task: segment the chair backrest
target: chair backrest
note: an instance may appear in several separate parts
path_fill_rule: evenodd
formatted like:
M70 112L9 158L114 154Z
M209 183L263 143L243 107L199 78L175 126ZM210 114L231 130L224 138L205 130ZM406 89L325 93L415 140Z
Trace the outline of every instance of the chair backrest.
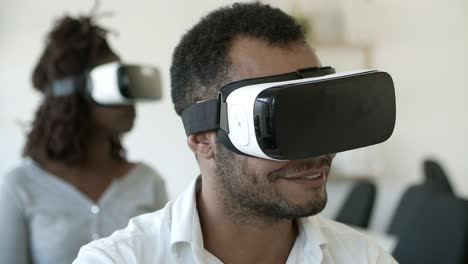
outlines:
M429 185L432 189L435 194L449 194L453 195L454 193L452 185L450 183L448 176L438 161L428 159L424 161L423 166L424 173L425 179L425 184Z
M364 228L368 227L373 207L374 207L376 192L376 187L374 183L364 180L362 180L355 183L340 210L335 220L339 222L360 227Z
M463 264L468 263L467 253L468 245L468 201L451 196L434 196L425 202L417 212L416 216L404 227L398 238L398 242L393 254L397 261L401 264L412 263L436 264L440 263Z
M415 185L409 187L405 192L401 198L392 218L387 232L398 237L407 230L407 228L415 217L418 215L422 207L433 195L432 190L429 186L425 185Z

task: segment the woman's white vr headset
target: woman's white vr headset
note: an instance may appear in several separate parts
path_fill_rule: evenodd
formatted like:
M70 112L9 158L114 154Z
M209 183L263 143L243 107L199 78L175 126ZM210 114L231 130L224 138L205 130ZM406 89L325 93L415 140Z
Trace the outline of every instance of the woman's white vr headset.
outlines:
M243 80L230 83L221 88L217 99L199 102L184 109L181 115L187 136L204 131L217 130L219 140L228 149L240 154L275 160L296 160L340 152L385 142L393 132L396 117L394 85L391 77L388 73L374 70L357 71L338 73L331 67L310 68L300 69L295 72L265 77Z
M88 72L82 75L69 77L62 79L53 81L49 87L48 92L55 97L67 96L81 91L85 96L95 103L103 105L112 105L131 104L137 101L156 100L161 98L162 91L160 74L157 68L145 66L122 64L118 62L114 62L96 66Z

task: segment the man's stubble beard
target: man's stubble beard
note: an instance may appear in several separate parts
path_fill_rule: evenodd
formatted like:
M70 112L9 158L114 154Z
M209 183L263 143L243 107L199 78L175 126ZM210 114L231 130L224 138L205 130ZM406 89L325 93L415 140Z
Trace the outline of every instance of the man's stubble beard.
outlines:
M218 190L219 201L224 209L226 214L230 215L232 220L239 223L255 226L260 226L286 219L293 219L315 215L322 211L327 202L327 196L325 185L321 187L321 193L317 193L316 198L307 202L306 204L296 204L290 201L280 193L273 188L273 180L266 177L259 177L253 168L249 168L246 157L238 157L218 143L216 149L216 158L215 180Z

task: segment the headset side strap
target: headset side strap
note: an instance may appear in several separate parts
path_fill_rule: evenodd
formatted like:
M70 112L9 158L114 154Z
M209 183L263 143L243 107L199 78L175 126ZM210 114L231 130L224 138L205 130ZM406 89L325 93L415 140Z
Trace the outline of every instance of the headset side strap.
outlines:
M62 97L69 96L76 93L81 92L83 92L84 89L86 84L85 83L86 81L84 76L77 75L79 76L74 76L61 79L52 81L47 90L47 93L51 95L53 97Z
M214 130L218 130L220 127L219 117L220 109L219 100L215 99L199 102L190 106L183 110L181 116L185 130L187 135L190 135L201 132Z

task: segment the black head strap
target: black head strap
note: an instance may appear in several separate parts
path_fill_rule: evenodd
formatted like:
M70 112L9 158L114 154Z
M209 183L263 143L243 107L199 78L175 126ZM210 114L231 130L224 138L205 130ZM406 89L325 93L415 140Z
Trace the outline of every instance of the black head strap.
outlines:
M299 69L294 72L270 76L248 79L232 82L222 87L219 94L218 99L214 99L200 102L198 102L189 106L182 111L181 116L186 134L190 135L201 132L221 129L229 133L229 130L227 124L227 107L225 101L228 95L232 92L241 87L255 84L277 82L292 80L322 76L335 73L335 69L329 66L325 67L312 67Z
M47 94L53 97L60 97L69 96L76 93L84 91L86 86L86 77L82 75L77 75L75 76L67 77L62 79L54 80L51 82L47 89Z
M205 131L216 130L219 128L219 100L215 99L199 102L190 106L183 110L181 114L182 121L187 135L189 135Z

